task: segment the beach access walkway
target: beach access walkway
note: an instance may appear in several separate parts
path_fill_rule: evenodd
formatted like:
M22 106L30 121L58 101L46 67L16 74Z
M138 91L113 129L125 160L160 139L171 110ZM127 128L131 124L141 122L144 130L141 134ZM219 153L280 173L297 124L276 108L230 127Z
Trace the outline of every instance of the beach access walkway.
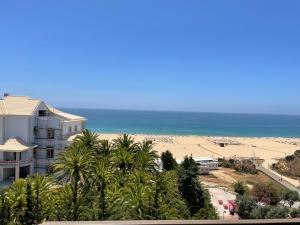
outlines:
M294 179L289 178L280 174L269 168L268 164L266 163L264 163L260 165L257 164L256 166L257 170L258 170L264 173L271 178L281 184L288 189L293 191L297 191L300 193L299 185L299 181Z

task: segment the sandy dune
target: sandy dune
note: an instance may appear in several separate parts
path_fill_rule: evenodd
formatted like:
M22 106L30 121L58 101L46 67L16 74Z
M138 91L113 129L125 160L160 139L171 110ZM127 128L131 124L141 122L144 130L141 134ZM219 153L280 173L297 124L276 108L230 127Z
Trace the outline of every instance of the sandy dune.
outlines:
M152 140L155 144L155 150L159 153L169 150L173 153L176 159L181 159L185 156L191 154L195 157L203 157L208 156L216 158L221 157L251 157L255 156L266 160L265 163L271 164L277 159L285 157L287 155L294 153L295 150L300 149L300 139L280 138L255 138L233 137L214 137L192 136L182 136L160 135L132 135L136 141L141 141L146 138ZM111 140L117 138L120 134L100 134L101 138ZM214 141L221 141L236 143L228 145L225 147L220 147L219 145L214 143Z

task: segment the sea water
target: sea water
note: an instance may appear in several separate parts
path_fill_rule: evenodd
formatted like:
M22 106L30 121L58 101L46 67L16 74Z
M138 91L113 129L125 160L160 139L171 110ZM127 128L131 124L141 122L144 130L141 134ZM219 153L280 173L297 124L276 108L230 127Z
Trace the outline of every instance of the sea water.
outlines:
M118 133L141 134L155 134L178 135L220 136L271 137L300 137L300 116L292 115L274 115L252 114L209 113L187 112L133 111L135 110L114 110L92 109L75 109L65 108L61 110L88 118L86 128L90 129L96 132L105 133Z

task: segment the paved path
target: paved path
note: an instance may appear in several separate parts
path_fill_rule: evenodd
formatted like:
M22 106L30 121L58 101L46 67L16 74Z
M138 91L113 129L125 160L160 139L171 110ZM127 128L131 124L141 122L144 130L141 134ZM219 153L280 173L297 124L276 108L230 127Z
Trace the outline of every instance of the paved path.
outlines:
M265 164L261 165L257 165L256 168L260 171L264 173L274 180L278 182L288 189L290 190L297 191L300 193L299 186L299 181L293 180L295 179L288 178L279 174L276 172L272 170L265 166L267 165Z
M224 216L224 220L238 220L239 218L237 214L233 215L230 215L230 213L228 209L224 209L224 206L219 204L218 200L222 200L224 204L227 204L229 200L236 200L236 196L235 195L225 191L223 189L217 188L208 188L211 198L212 203L217 210L220 220L223 220L223 214Z

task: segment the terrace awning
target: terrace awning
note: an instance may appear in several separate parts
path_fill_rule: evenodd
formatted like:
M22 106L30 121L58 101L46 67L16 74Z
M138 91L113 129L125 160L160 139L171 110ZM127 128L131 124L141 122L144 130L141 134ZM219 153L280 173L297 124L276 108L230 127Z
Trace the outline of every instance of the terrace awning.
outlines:
M36 145L32 146L27 145L21 138L11 138L7 140L6 141L3 145L0 145L0 151L11 152L21 152L25 151L30 150L36 147Z

